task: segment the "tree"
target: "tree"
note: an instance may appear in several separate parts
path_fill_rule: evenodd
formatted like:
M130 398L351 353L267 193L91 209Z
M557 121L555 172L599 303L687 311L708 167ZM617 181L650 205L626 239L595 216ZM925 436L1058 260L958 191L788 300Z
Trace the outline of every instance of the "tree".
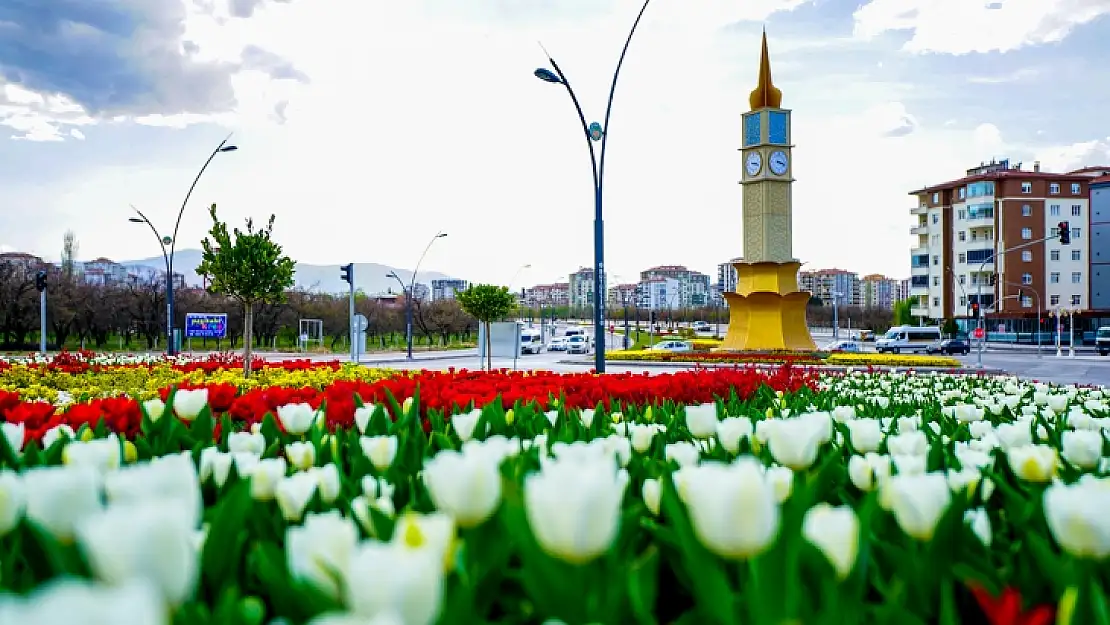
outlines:
M492 359L490 330L492 321L506 316L515 307L515 298L509 291L507 287L482 284L469 286L465 291L456 293L456 299L463 310L478 320L485 328L485 333L487 364L487 369L492 369Z
M61 262L62 272L65 278L72 278L75 272L75 260L79 247L75 234L72 230L67 230L64 235L63 242L63 248L61 256Z
M910 300L900 300L894 303L894 307L893 323L897 326L904 325L908 325L912 324L911 305Z
M294 285L294 261L282 253L282 247L271 239L275 216L271 215L265 228L255 230L253 220L247 218L245 232L236 228L229 234L227 224L218 219L215 203L209 208L213 224L208 236L202 242L202 261L196 270L196 274L210 276L209 291L230 296L242 305L244 313L243 337L244 341L244 376L248 378L251 372L253 317L255 305L261 303L279 303L285 300L285 291Z
M945 318L942 328L942 334L949 337L954 337L959 331L959 327L955 320L951 318Z

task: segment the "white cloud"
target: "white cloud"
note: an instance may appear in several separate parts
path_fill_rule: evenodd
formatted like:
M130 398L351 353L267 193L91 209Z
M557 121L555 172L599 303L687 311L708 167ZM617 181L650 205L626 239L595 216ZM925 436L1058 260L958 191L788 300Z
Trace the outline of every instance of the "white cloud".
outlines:
M1110 136L1101 139L1048 147L1039 149L1036 153L1036 157L1041 163L1043 168L1049 171L1068 171L1078 169L1086 166L1105 165L1110 165Z
M972 0L869 0L854 12L854 32L857 37L869 40L890 31L913 31L904 47L906 51L916 53L932 52L958 55L972 53L1005 52L1027 46L1061 41L1076 27L1090 22L1110 12L1110 4L1104 0L1001 0L991 3Z
M85 136L83 132L76 128L70 129L70 135L74 138L80 140L84 140Z

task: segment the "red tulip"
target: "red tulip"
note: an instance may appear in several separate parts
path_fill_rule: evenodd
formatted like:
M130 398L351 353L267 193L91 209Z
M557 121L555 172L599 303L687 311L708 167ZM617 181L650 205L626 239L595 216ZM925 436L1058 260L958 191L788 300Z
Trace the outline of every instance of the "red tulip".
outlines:
M1019 591L1011 587L1005 588L1000 597L992 597L983 587L973 583L969 587L990 625L1051 625L1056 617L1054 607L1045 605L1037 606L1027 612L1022 611L1022 597Z

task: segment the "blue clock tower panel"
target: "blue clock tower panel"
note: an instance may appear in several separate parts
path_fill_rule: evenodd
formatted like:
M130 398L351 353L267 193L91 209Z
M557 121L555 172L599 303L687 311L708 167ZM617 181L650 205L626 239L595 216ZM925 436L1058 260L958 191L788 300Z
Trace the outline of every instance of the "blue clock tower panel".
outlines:
M743 135L743 146L746 147L762 144L761 120L761 116L759 112L753 112L748 114L744 115L743 124L744 128Z
M782 111L769 111L768 140L769 144L782 145L789 145L788 113Z

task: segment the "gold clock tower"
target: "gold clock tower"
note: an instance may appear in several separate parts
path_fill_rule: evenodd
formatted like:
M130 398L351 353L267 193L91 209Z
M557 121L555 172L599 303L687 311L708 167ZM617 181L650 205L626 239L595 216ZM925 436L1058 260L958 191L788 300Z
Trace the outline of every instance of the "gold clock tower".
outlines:
M743 238L744 257L733 265L738 273L736 293L724 293L730 312L729 327L721 349L742 351L757 350L813 351L816 347L806 325L806 307L811 294L799 291L797 276L801 263L792 255L792 170L791 111L781 108L782 93L772 82L766 34L764 31L758 82L749 99L751 110L743 116Z

